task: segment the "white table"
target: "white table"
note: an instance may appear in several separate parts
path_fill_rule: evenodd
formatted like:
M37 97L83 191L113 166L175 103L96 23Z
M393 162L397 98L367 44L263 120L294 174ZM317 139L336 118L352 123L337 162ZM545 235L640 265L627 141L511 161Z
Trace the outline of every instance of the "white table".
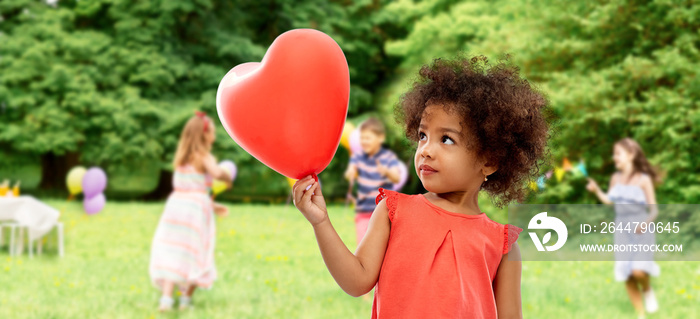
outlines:
M31 243L41 238L50 232L50 230L58 225L59 211L43 203L31 196L24 195L19 197L0 197L0 222L12 222L22 228L27 228L30 246L30 255L32 251Z

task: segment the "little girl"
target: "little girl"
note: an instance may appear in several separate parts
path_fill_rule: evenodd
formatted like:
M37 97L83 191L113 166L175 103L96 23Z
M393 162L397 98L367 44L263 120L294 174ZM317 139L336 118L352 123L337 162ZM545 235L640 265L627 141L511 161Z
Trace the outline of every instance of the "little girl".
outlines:
M630 138L625 138L615 142L613 150L613 159L618 172L614 173L610 181L608 193L604 193L595 181L589 178L587 189L595 194L604 204L615 204L616 217L615 221L616 225L622 223L624 228L625 223L653 223L658 215L658 211L654 188L654 182L659 182L660 178L646 158L642 149L638 143ZM614 273L616 281L624 281L631 301L640 318L644 318L645 311L652 313L658 311L658 304L653 290L650 283L650 276L658 276L660 272L659 266L653 259L654 251L641 251L637 252L616 252ZM644 232L639 228L632 232L615 232L615 244L643 244L652 245L656 242L654 233ZM644 301L642 305L642 294Z
M172 309L174 301L172 297L174 285L178 286L182 294L180 300L180 309L185 309L190 306L192 295L197 287L210 288L217 276L214 261L215 227L213 212L223 217L229 213L226 207L212 202L208 192L213 178L230 182L230 176L226 171L218 167L210 149L215 139L214 122L202 112L196 112L196 116L189 119L182 132L174 160L173 191L167 201L153 239L149 272L153 284L163 291L158 310L165 311Z
M427 194L407 195L381 189L366 235L354 254L347 249L330 222L322 192L317 182L311 176L299 180L294 187L294 203L312 225L324 260L331 274L342 289L352 296L361 296L376 286L371 318L522 318L520 289L521 267L519 247L515 243L522 229L493 222L478 207L478 194L481 189L491 194L500 208L515 200L522 201L526 192L525 183L537 174L538 165L543 159L548 138L547 102L545 97L519 76L518 69L504 61L491 68L483 56L469 59L437 60L420 70L420 78L402 98L397 108L408 138L418 143L414 159L417 174Z

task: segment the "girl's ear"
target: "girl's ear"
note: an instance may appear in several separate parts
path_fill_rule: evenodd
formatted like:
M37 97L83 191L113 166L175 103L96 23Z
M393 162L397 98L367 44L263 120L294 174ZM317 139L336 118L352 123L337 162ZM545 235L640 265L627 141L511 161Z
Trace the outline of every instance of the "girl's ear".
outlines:
M486 175L490 175L497 171L498 169L498 165L494 163L486 163L483 165L482 172L482 173Z

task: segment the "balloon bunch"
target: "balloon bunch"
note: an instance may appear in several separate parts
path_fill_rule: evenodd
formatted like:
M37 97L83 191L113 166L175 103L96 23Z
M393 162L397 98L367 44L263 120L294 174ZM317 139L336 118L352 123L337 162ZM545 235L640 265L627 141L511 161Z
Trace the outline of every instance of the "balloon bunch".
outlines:
M235 180L237 173L237 169L236 164L229 160L226 160L219 163L219 167L228 173L231 177L231 183ZM227 186L225 182L218 180L214 180L212 184L212 189L213 197L221 193L227 189Z
M360 131L359 127L356 128L352 123L346 122L341 135L340 145L347 149L351 155L358 154L362 153L362 148L360 142Z
M107 177L104 171L98 167L93 167L87 170L81 166L76 166L70 170L67 176L66 181L69 192L70 193L69 200L73 199L78 194L83 193L83 206L87 214L90 215L100 212L104 207L106 203L106 198L103 192L105 190L107 183Z
M537 178L536 181L531 181L529 184L530 189L534 191L545 188L546 180L548 180L554 175L558 183L563 179L565 173L570 172L575 175L580 174L585 177L589 176L583 159L579 160L578 164L575 166L572 165L568 158L564 158L561 167L558 166L542 175Z

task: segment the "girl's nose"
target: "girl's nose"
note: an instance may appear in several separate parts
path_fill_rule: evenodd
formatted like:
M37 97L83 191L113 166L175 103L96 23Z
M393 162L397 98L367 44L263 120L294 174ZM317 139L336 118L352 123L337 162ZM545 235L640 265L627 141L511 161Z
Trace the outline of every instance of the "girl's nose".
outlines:
M420 149L420 153L422 157L426 158L432 158L433 151L432 148L432 143L426 142Z

